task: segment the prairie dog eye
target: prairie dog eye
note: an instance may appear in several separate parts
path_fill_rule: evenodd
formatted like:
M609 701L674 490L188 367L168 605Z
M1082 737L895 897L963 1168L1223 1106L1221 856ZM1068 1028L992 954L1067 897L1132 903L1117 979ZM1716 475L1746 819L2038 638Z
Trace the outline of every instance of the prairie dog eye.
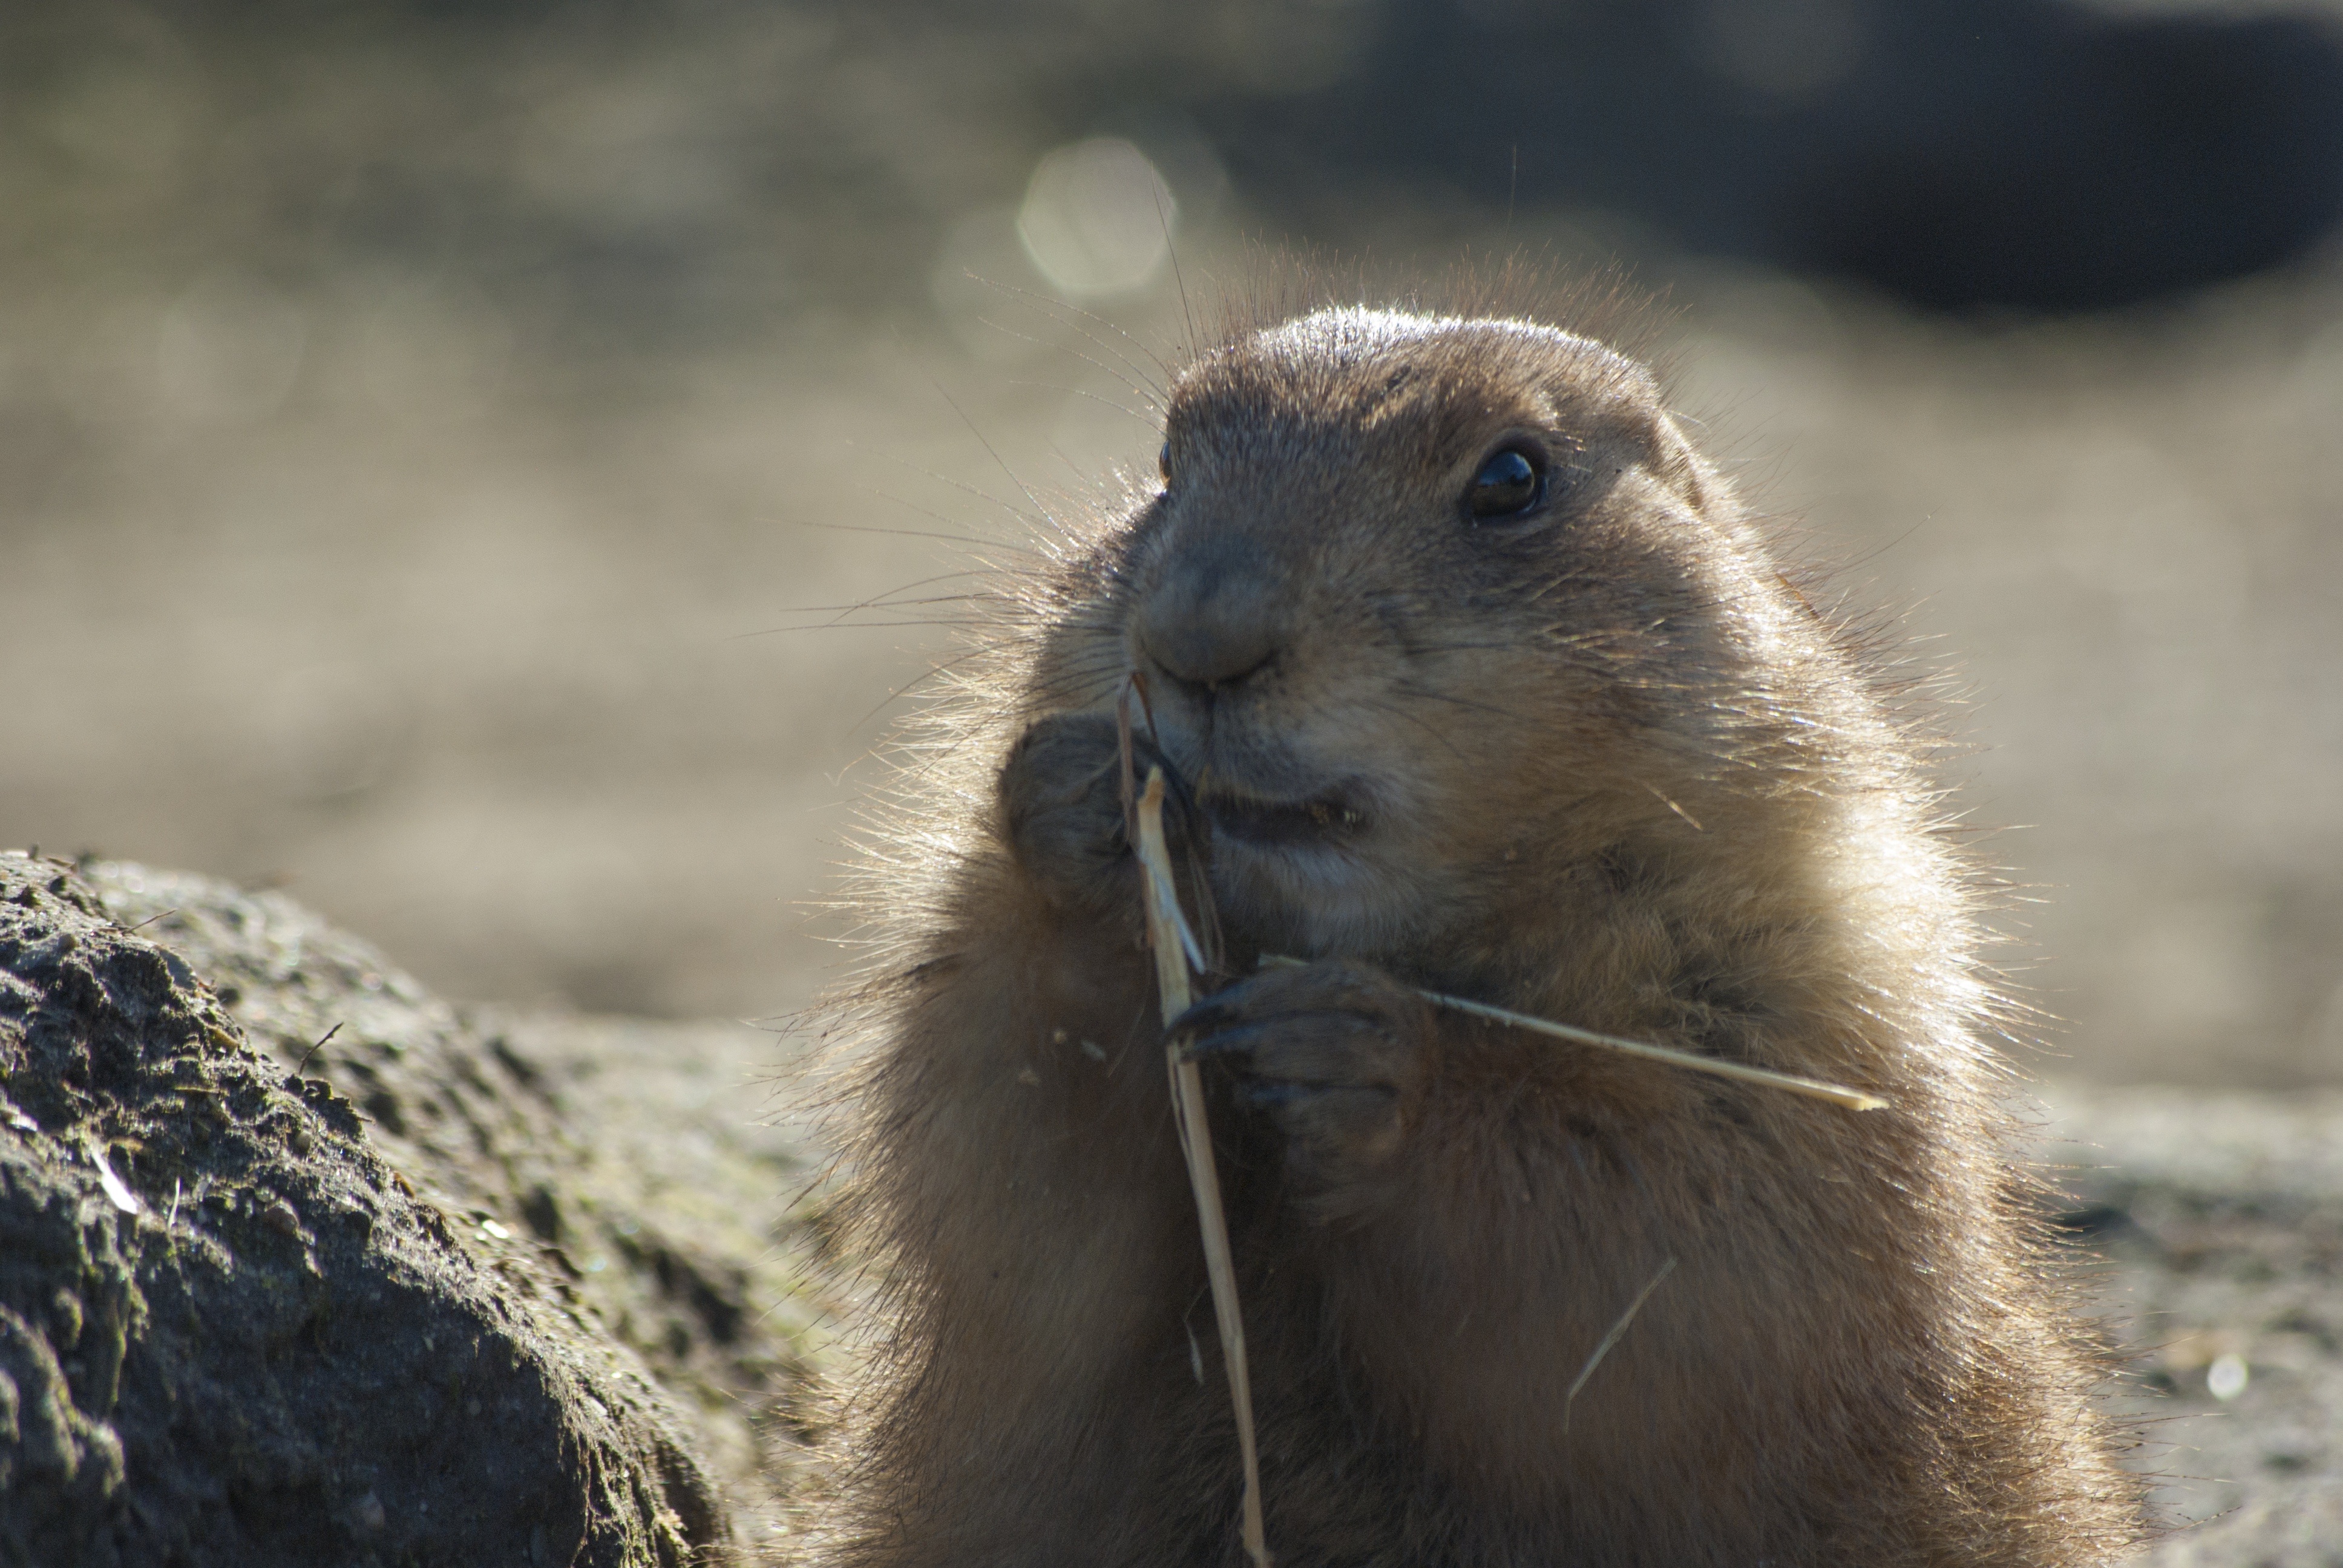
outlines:
M1543 497L1545 477L1543 465L1530 453L1517 447L1508 447L1489 457L1468 487L1465 499L1467 512L1476 521L1502 520L1522 515L1534 508Z
M1168 487L1171 480L1171 450L1168 441L1161 446L1159 454L1159 475Z

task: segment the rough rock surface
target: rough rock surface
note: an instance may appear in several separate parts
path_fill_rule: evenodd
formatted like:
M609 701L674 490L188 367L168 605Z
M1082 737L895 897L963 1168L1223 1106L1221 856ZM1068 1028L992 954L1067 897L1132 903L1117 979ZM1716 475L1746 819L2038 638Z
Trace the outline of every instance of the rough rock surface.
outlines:
M803 1121L805 1091L768 1081L785 1051L756 1029L455 1010L284 896L123 864L67 865L0 857L0 1563L644 1563L779 1557L803 1540L822 1491L823 1374L839 1366L855 1303L825 1250L820 1160ZM2051 1087L2040 1154L2073 1199L2066 1227L2098 1265L2097 1295L2167 1530L2138 1568L2343 1568L2343 1093L2268 1095L2063 1083Z
M788 1267L770 1232L789 1207L779 1157L662 1131L683 1091L646 1071L628 1094L638 1130L598 1163L562 1115L560 1079L587 1084L608 1028L564 1030L565 1052L536 1064L507 1036L476 1030L358 944L280 898L125 868L73 868L0 857L0 1563L675 1563L757 1557L781 1519L754 1479L769 1462L759 1442L791 1442L811 1419L788 1404L804 1368L793 1342L815 1320L783 1290L750 1292L754 1266ZM707 1189L663 1227L628 1204L664 1179ZM719 1060L702 1041L670 1080Z
M836 1342L840 1300L826 1269L818 1154L773 1077L789 1064L773 1032L732 1022L679 1024L455 1007L428 992L370 944L337 930L280 891L245 891L216 879L127 864L92 861L80 871L114 917L185 957L256 1044L350 1099L381 1155L455 1221L462 1242L478 1257L532 1267L642 1362L681 1407L745 1543L759 1551L801 1533L813 1442L827 1424L813 1373Z

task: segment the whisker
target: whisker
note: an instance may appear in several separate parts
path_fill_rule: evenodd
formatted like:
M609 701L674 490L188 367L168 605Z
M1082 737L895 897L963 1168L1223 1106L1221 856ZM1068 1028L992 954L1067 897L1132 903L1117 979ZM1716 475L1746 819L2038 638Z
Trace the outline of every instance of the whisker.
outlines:
M1048 508L1010 466L976 424L940 384L931 382L938 396L941 397L967 427L970 434L1024 497L1040 520L1055 527L1056 520Z
M877 608L900 608L956 602L979 602L999 597L998 590L972 589L966 592L910 599L896 597L918 588L960 578L997 575L997 568L978 568L931 576L863 600L842 604L785 607L779 613L790 615L834 615L841 617ZM840 624L835 620L819 624L822 626ZM806 629L789 628L772 629Z
M991 648L973 649L956 658L931 665L927 670L889 691L880 700L859 718L849 729L859 729L890 704L924 683L963 665L990 656Z
M1151 383L1133 379L1092 357L1061 345L1045 345L1097 371L1100 375L1115 383L1152 408L1161 410L1165 406L1161 391ZM1021 386L1049 386L1041 383L1011 382ZM1085 340L1096 343L1097 339L1084 331ZM1028 337L1026 340L1040 343L1040 339ZM1067 387L1051 387L1060 390L1074 390Z
M1002 549L1048 561L1054 558L1047 549L1005 538L860 525L803 523L799 527L897 537L961 545L988 549ZM898 496L874 489L861 492L938 522L952 521L947 516Z
M1054 526L1054 520L1045 510L1025 511L1012 502L994 495L971 482L953 478L936 470L923 467L906 459L893 459L899 467L986 503L1029 527ZM913 506L903 498L875 489L866 489L862 492L899 505ZM941 518L924 508L912 507L925 516Z
M1142 414L1110 398L1081 387L1061 386L1051 383L1020 381L1010 385L1032 389L1056 391L1067 396L1084 398L1121 413L1151 432L1161 432L1161 426L1160 418L1153 415Z
M1160 408L1162 405L1161 397L1151 384L1120 374L1111 367L1059 342L1051 342L1031 333L1020 331L989 317L979 317L978 321L1009 337L1069 357L1091 367L1146 403ZM1083 338L1095 344L1098 340L1084 330Z
M1064 301L1005 284L977 279L1057 320L1071 315L1120 338L1155 364L1156 369L1168 380L1172 368L1131 333L1104 317ZM1161 399L1166 387L1103 339L1084 330L1083 337L1122 364Z

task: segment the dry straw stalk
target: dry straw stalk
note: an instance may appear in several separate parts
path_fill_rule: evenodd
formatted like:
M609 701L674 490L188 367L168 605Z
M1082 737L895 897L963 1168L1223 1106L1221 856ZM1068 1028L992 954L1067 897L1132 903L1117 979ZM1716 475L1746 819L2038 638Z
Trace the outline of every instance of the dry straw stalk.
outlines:
M1879 1096L1852 1088L1596 1032L1456 996L1418 988L1417 993L1437 1006L1554 1037L1704 1073L1759 1084L1831 1102L1853 1111L1865 1111L1885 1108L1889 1101ZM1259 961L1262 967L1301 967L1306 960L1282 955L1263 955Z
M1255 1568L1272 1568L1262 1524L1255 1427L1235 1271L1210 1135L1201 1073L1194 1061L1183 1060L1179 1038L1166 1041L1175 1120L1199 1215L1219 1334L1235 1414L1243 1473L1242 1540ZM1180 909L1161 824L1165 783L1161 768L1152 768L1135 809L1137 855L1143 871L1145 918L1155 960L1163 1020L1168 1024L1192 1005L1191 960L1202 955Z

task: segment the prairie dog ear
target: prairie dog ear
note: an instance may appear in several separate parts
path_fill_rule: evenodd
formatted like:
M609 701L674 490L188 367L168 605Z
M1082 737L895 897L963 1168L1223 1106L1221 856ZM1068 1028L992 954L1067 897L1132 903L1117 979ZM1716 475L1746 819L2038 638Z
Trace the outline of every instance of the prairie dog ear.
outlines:
M1705 512L1719 492L1719 481L1712 467L1684 434L1672 415L1663 409L1654 414L1653 441L1653 472L1695 509Z

